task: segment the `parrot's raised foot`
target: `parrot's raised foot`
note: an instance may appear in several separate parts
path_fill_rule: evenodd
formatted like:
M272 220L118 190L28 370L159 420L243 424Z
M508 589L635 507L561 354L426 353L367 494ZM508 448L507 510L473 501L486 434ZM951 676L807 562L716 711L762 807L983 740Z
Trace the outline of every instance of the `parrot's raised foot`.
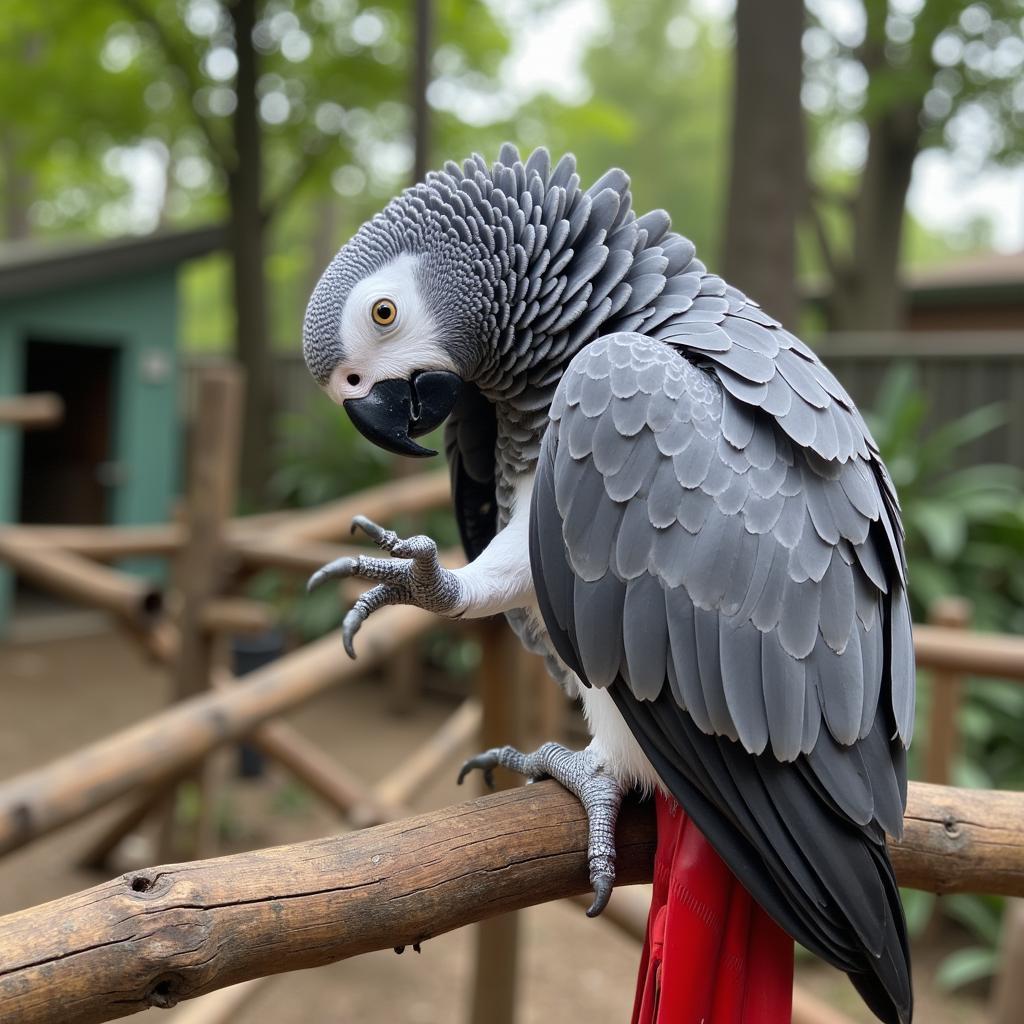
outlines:
M451 614L461 602L462 585L455 574L439 564L436 544L430 537L419 535L404 539L363 516L353 518L352 532L361 529L382 549L394 557L386 558L344 556L323 566L312 575L307 584L307 590L311 591L327 581L354 578L377 581L377 585L362 594L344 618L342 626L343 645L350 657L355 658L353 639L363 622L375 611L388 605L409 604L440 614Z
M625 787L606 770L591 747L575 752L555 742L547 742L531 754L525 754L510 746L493 748L466 761L459 772L458 781L460 785L472 770L480 768L487 784L493 786L493 769L499 765L535 781L548 777L553 778L578 797L586 811L589 825L588 856L591 883L594 891L594 899L586 914L592 918L600 914L609 901L615 878L615 827Z

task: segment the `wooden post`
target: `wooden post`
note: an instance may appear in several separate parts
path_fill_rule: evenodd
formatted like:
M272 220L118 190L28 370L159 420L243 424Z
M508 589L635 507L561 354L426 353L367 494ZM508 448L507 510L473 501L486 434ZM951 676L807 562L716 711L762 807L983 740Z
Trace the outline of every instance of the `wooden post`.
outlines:
M186 540L175 565L175 580L180 602L178 651L172 670L174 699L180 701L205 691L211 685L216 637L206 625L222 589L227 568L225 553L226 525L235 509L241 446L244 376L237 367L227 365L205 368L199 376L197 412L191 434L189 480L185 510ZM213 764L203 764L192 779L199 789L199 813L188 845L193 856L212 853L215 831L216 812L214 806L219 773ZM172 860L175 855L177 801L172 797L168 806L168 819L161 831L161 857Z
M1024 901L1018 898L1007 902L1003 920L1002 935L1000 943L1001 955L1000 969L994 984L991 997L991 1024L1016 1024L1020 1021L1024 1002Z
M233 512L236 500L243 398L243 375L237 368L225 366L203 369L199 382L198 415L193 429L190 474L186 512L187 540L180 557L178 580L182 600L180 647L174 673L176 698L181 699L201 692L210 686L212 640L203 622L207 603L216 598L223 583L225 524Z
M931 711L925 755L924 780L942 786L949 783L954 759L959 748L958 716L962 697L962 676L958 670L937 668L932 671ZM949 597L936 602L930 614L930 620L934 625L965 630L970 618L970 604L961 598Z
M522 653L503 618L494 618L481 623L482 656L478 680L482 717L480 735L480 750L507 744L516 745L520 734L518 689L521 685ZM518 972L518 945L519 917L514 914L505 914L483 922L476 927L475 966L469 1019L472 1024L513 1024L516 1014L516 984ZM499 769L496 778L496 789L510 789L521 785L523 780Z

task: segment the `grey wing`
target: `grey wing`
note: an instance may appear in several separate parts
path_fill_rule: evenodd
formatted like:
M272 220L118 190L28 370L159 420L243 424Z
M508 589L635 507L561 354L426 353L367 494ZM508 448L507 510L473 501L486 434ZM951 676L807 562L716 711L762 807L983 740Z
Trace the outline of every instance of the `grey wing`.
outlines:
M905 793L904 755L913 719L902 696L913 684L893 677L913 666L901 564L890 543L897 531L869 453L830 461L799 445L774 417L735 398L716 378L667 345L636 334L601 337L574 358L556 393L535 484L531 520L531 563L541 612L560 657L589 685L606 687L662 778L755 897L793 936L861 981L871 998L907 1002L909 983L902 915L882 832L900 834Z

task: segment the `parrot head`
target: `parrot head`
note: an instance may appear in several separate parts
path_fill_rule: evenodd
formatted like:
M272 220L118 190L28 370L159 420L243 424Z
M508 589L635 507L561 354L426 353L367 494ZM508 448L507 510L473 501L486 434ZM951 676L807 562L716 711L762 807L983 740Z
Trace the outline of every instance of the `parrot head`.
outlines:
M371 441L388 450L405 455L425 457L437 454L414 441L439 426L453 409L465 381L472 379L485 347L485 309L489 309L471 247L447 228L442 218L422 200L430 187L422 184L396 198L345 244L324 272L309 302L303 327L303 349L308 369L329 397L344 408L357 429Z

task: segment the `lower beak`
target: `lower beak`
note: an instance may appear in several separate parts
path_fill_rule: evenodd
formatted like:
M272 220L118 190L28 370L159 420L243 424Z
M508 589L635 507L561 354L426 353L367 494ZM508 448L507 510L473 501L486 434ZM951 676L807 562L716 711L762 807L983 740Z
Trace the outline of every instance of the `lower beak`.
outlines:
M351 420L363 436L384 449L403 455L429 457L438 453L416 443L412 438L422 436L440 425L451 412L458 397L462 382L456 374L446 371L419 371L409 379L388 379L380 381L362 398L346 400L343 405Z

